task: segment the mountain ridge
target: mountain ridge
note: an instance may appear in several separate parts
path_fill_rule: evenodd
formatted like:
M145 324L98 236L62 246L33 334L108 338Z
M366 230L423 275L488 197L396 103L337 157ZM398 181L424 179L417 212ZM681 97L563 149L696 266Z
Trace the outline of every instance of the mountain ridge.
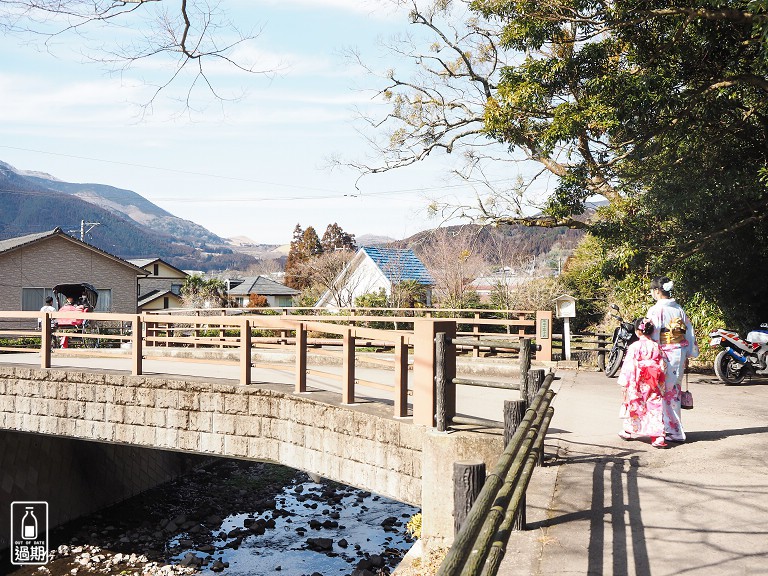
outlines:
M238 267L242 268L256 263L254 256L233 252L227 241L196 223L176 217L135 192L101 184L66 182L40 172L18 170L8 163L0 161L0 201L4 207L0 217L0 238L8 238L58 228L76 234L82 221L100 223L84 241L124 259L160 257L179 268L191 268L207 271Z

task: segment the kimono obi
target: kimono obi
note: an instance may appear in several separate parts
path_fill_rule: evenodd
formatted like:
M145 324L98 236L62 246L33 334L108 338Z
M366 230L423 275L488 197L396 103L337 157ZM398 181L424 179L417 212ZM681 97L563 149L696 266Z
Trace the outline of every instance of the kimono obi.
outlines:
M661 328L659 336L659 341L661 345L676 344L680 344L686 341L685 333L680 333L676 331L669 330L665 328Z

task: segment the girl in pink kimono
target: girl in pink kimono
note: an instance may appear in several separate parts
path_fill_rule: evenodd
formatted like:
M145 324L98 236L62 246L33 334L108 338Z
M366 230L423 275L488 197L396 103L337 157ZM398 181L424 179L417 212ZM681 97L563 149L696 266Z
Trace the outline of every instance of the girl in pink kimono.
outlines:
M620 414L624 423L620 436L627 440L639 437L650 437L652 446L660 448L666 447L662 414L665 376L664 371L664 356L659 344L650 338L656 328L648 318L635 319L635 332L639 339L628 347L618 379L618 384L624 388L624 398Z

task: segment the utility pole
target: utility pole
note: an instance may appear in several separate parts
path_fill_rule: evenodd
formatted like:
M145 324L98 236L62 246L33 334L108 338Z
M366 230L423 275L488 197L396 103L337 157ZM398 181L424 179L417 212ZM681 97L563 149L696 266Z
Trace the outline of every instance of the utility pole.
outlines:
M101 224L98 222L86 222L83 220L81 220L80 235L80 240L84 242L85 235L89 233L94 228ZM86 231L85 227L86 225L90 227Z

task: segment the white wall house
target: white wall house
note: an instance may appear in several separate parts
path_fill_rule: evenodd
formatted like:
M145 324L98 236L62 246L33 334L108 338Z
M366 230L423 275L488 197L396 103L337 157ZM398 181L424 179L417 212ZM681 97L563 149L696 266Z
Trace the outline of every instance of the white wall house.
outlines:
M427 306L431 306L431 293L434 281L424 265L410 249L397 249L374 247L361 247L346 267L335 280L332 288L326 291L316 304L315 308L333 308L353 306L356 298L365 294L376 293L383 289L387 295L391 295L393 286L406 281L414 281L424 287Z

